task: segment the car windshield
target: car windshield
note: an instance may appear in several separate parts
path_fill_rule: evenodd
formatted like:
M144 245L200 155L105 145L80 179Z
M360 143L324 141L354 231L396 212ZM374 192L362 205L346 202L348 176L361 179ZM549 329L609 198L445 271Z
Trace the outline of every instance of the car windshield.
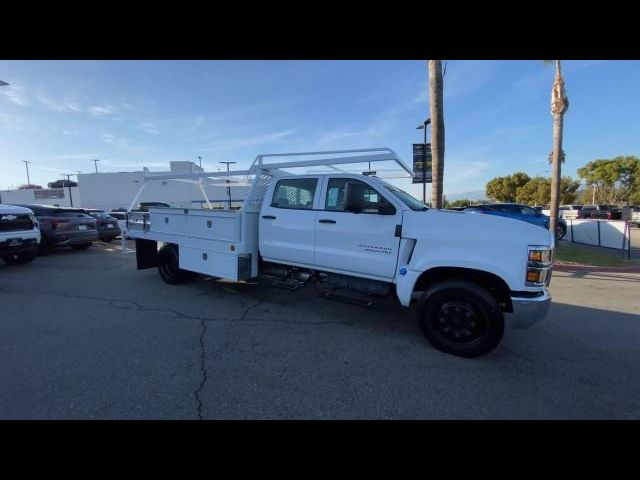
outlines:
M408 193L386 182L382 181L382 182L389 191L401 201L410 208L415 211L428 210L428 207L422 202L418 200Z

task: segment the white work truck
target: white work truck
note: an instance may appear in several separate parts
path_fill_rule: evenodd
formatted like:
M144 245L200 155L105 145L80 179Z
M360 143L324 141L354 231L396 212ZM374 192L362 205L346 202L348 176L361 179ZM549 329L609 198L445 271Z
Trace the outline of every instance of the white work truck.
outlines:
M555 241L548 231L526 222L498 216L430 209L410 195L382 179L376 172L355 173L343 168L389 161L406 177L414 173L391 149L376 149L259 155L247 170L179 175L147 175L129 209L127 234L135 240L138 269L157 267L164 282L176 284L200 274L237 281L247 281L263 275L299 276L304 279L318 277L340 288L375 295L395 294L403 307L417 303L418 322L426 338L438 349L458 356L473 357L488 353L497 346L503 335L505 319L517 328L526 328L547 315L551 298L548 290ZM224 210L181 208L150 208L148 212L130 212L148 181L175 181L192 182L200 188L207 206L211 207L203 186L210 182L231 182L244 177L251 188L240 210ZM302 157L308 155L324 158L270 163L276 156Z

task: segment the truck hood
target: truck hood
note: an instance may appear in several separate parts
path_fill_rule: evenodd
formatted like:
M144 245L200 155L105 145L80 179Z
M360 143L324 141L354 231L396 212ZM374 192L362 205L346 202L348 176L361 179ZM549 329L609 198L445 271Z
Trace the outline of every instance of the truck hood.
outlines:
M434 235L436 229L439 237L473 239L477 241L495 242L501 239L508 239L513 242L526 241L530 244L543 245L552 245L553 238L549 231L541 227L522 220L501 216L485 214L431 209L426 211L412 211L404 212L403 219L403 236L417 238Z
M554 246L554 239L548 230L521 220L486 214L437 210L426 211L404 211L403 216L402 238L416 239L416 243L409 266L413 270L424 271L430 268L444 266L478 269L496 274L506 281L512 290L527 290L524 283L529 245Z

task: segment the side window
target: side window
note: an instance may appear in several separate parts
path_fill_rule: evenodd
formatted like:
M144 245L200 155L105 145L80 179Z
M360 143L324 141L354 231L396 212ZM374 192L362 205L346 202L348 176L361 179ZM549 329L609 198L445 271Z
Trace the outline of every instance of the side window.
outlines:
M277 208L304 209L312 210L315 193L318 179L313 178L302 178L298 179L291 179L281 180L277 183L272 201L271 206Z
M358 180L342 178L330 178L328 184L327 189L327 193L325 201L325 209L332 211L344 211L344 198L345 186L347 182L352 183L358 183L363 187L362 191L364 206L362 213L380 213L384 210L395 209L387 200L374 189L367 184Z

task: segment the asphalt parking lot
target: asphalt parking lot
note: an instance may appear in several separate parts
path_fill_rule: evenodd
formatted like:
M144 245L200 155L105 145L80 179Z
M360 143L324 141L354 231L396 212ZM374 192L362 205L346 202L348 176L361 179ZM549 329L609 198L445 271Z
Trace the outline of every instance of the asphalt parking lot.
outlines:
M554 303L548 318L526 331L508 330L502 344L490 356L468 360L441 353L424 341L411 312L386 299L373 310L320 298L327 285L311 284L296 292L261 285L231 284L203 278L187 285L171 286L162 282L155 270L136 271L134 254L122 255L116 244L97 244L87 251L60 250L22 267L0 264L0 419L291 419L369 419L619 419L640 418L640 294L640 274L555 272L551 285Z

